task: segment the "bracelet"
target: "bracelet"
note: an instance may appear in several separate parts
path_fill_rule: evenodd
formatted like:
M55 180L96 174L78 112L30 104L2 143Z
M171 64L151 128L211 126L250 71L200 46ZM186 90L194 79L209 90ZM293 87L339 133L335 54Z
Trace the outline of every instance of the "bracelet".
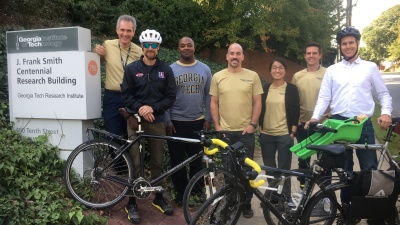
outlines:
M297 132L295 131L291 131L291 133L295 138L297 136Z
M253 123L248 124L254 127L255 130L257 128L257 124Z

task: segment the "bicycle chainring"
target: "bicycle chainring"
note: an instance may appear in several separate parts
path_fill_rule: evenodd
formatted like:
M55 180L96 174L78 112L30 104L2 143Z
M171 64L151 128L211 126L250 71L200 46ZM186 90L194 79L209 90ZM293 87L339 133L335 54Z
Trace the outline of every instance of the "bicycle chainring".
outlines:
M134 180L132 191L133 189L133 192L134 196L140 199L144 199L149 197L152 191L151 191L152 189L150 183L143 179L139 179L135 181Z

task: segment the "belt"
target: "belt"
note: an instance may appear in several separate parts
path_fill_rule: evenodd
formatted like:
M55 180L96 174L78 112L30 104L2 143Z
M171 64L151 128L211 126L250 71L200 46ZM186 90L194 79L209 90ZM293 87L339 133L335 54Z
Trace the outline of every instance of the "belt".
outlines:
M113 90L105 89L105 92L116 93L117 94L121 94L121 91L117 90Z

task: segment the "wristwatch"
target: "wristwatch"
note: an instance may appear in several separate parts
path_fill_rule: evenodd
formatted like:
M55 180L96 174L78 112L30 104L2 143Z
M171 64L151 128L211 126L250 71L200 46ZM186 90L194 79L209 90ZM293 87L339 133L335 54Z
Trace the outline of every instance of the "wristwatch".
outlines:
M295 138L297 136L297 132L295 131L291 131L291 133Z
M254 127L255 130L257 128L257 124L253 123L251 123L249 124Z

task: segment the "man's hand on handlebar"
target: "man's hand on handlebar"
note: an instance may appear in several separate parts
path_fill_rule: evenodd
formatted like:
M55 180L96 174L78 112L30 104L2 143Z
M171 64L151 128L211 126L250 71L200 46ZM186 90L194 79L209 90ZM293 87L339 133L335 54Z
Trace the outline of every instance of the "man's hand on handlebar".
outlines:
M315 125L320 122L316 119L315 118L311 118L310 120L305 123L304 128L305 129L309 129L310 124L315 124Z
M378 119L378 124L382 130L386 130L392 123L392 121L391 116L390 116L386 114L382 114Z

